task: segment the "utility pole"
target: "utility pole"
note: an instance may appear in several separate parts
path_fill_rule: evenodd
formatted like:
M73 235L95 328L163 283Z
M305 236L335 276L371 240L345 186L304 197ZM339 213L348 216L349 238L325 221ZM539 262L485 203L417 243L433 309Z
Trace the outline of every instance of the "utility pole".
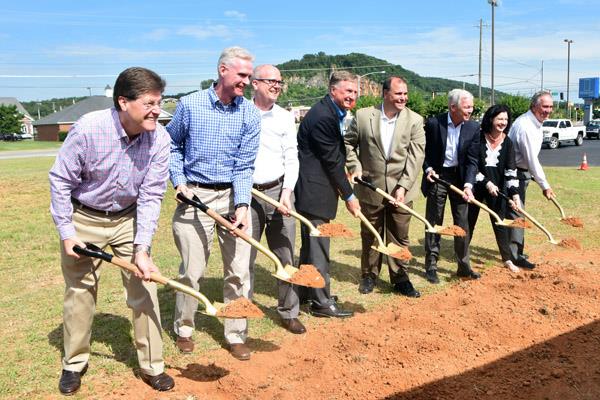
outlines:
M491 6L491 15L492 19L491 26L491 105L495 105L494 81L494 55L495 27L494 28L495 22L495 8L498 4L498 0L488 0L488 2Z
M542 60L541 63L541 85L540 90L544 90L544 60Z
M564 42L566 42L568 46L568 50L567 69L567 87L566 91L567 93L566 99L567 103L566 105L568 112L568 117L570 120L571 116L569 103L570 75L570 51L571 43L573 43L573 40L568 39L564 39Z
M478 27L479 27L479 61L478 82L478 87L479 91L478 96L480 100L482 97L482 33L483 27L489 27L489 25L485 24L484 26L482 18L480 19Z

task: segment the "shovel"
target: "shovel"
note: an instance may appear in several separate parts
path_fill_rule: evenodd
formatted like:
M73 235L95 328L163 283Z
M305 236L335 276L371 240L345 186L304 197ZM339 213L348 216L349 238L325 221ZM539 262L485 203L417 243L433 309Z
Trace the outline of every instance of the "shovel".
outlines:
M273 261L276 266L276 272L272 274L277 279L298 285L316 288L321 288L325 287L325 282L320 274L312 279L298 281L294 281L294 276L298 273L299 269L289 265L283 265L274 253L239 228L233 228L233 224L206 205L195 195L190 199L181 193L177 193L177 198L182 202L199 209L225 228L234 233L239 237L260 251Z
M408 212L415 217L425 224L426 228L426 232L431 233L452 236L457 236L450 227L445 227L437 225L433 226L427 221L427 219L403 203L397 202L395 198L383 190L375 186L371 183L355 176L355 181L360 184L367 187L372 190L376 192L395 205L399 206L399 207Z
M495 224L500 226L504 226L510 228L519 228L513 224L513 220L507 219L501 219L497 213L496 213L484 204L475 199L471 199L467 202L474 204L488 213L496 220ZM463 191L450 183L440 178L433 176L433 178L436 182L440 183L462 196L466 195Z
M556 199L555 197L552 197L551 200L559 210L559 211L561 215L561 221L565 223L574 227L583 227L583 223L580 218L569 216L567 217L562 207Z
M322 237L324 236L309 220L293 210L289 210L290 215L297 219L302 223L306 225L310 230L310 236L318 237ZM279 202L256 189L252 188L252 194L262 200L276 207L282 207L283 205Z
M385 245L381 236L375 228L359 210L358 216L362 222L372 233L375 237L378 243L378 246L371 246L372 249L379 252L395 258L399 259L403 261L408 261L412 256L407 249L394 243L390 243L387 245ZM395 264L391 263L389 264L394 272L398 272L398 268Z
M211 303L206 296L195 290L174 280L166 278L159 273L152 272L150 278L154 282L160 283L191 296L197 299L204 304L205 308L201 313L209 316L225 318L244 318L262 316L262 312L255 306L254 310L246 316L228 316L224 309L225 305L221 303ZM103 260L118 266L134 274L140 270L133 264L104 251L94 244L86 243L86 247L82 248L77 245L73 247L74 252L80 255L96 258Z
M549 231L543 226L534 218L531 215L521 208L518 208L517 212L521 214L529 220L544 233L547 237L550 243L555 244L555 245L560 243L559 242L555 240ZM500 191L498 191L498 194L502 197L508 202L511 200L507 195Z

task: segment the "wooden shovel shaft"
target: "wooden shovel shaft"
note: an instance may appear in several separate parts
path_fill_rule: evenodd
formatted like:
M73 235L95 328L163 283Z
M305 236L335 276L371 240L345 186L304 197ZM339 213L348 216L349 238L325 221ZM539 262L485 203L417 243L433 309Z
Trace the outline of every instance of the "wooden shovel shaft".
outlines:
M535 225L547 236L549 241L554 244L558 243L547 229L533 217L531 215L521 208L519 208L518 211L520 213L528 219Z
M395 198L380 188L376 188L376 192L391 202L398 205L399 207L408 212L424 223L429 231L435 231L434 227L427 221L427 219L403 203L401 202L397 202Z
M231 231L248 243L256 248L264 254L274 262L277 268L277 271L284 271L284 268L280 261L274 253L239 228L234 229L232 223L210 208L206 209L206 214L216 221L217 223Z
M503 221L502 220L497 213L496 213L484 204L473 198L469 200L469 202L474 204L485 211L492 215L493 217L499 224L504 225ZM464 191L460 189L453 185L450 185L450 189L464 197L465 194Z
M362 222L373 234L378 242L380 247L384 249L385 245L382 238L379 233L363 214L363 213L359 211L358 216Z
M167 278L160 274L161 273L152 272L150 276L151 280L158 283L169 286L177 290L187 294L201 301L204 305L207 314L216 315L217 310L208 299L201 293L191 288L176 281ZM113 256L111 262L112 263L132 273L138 272L138 268L133 264L128 262L123 259Z
M283 204L276 200L255 189L252 189L252 194L257 197L272 205L276 207L282 207ZM293 210L289 210L290 215L297 219L302 223L309 227L311 231L319 231L309 220Z
M562 207L556 199L555 197L551 197L551 200L559 210L561 215L562 220L567 218L563 208Z

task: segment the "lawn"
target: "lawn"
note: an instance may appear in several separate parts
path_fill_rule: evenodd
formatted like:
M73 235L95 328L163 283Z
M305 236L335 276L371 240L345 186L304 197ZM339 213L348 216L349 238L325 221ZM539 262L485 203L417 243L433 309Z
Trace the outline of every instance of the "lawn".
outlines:
M57 385L61 367L62 337L62 300L64 284L60 270L58 238L49 213L49 189L47 174L53 158L32 158L0 161L0 255L0 272L3 278L0 284L0 340L3 344L3 366L0 371L0 397L15 398L36 398L57 394ZM94 381L114 382L117 387L137 364L131 337L130 311L126 308L117 266L104 265L92 338L92 354L86 384L93 389ZM359 223L348 216L341 205L338 221L347 224L357 234L355 239L332 240L332 289L342 300L354 304L355 309L370 310L395 300L385 272L375 293L368 296L360 295L357 290L360 274L359 260L360 254ZM547 168L547 174L567 214L581 217L585 224L586 237L581 240L584 247L595 247L600 212L596 206L596 193L600 192L600 168L584 172L569 168ZM269 335L268 340L253 342L270 346L287 333L279 327L275 307L276 284L271 275L274 267L265 256L259 256L256 268L255 300L266 313L266 319L251 321L250 334L255 340ZM452 240L444 239L440 266L442 285L432 287L423 279L423 225L413 219L410 234L414 258L410 263L411 279L424 296L456 282L450 275L457 268L452 260ZM164 275L175 278L180 261L173 242L170 223L175 204L171 187L163 204L159 228L152 247L155 260ZM558 210L543 198L537 185L531 184L528 196L528 210L560 240L573 235L575 229L560 223ZM472 263L480 271L500 264L488 217L482 213L472 245ZM195 356L181 356L176 350L172 336L173 292L167 289L159 288L165 343L165 357L168 365L181 365ZM198 314L195 336L199 352L216 349L224 345L221 322ZM215 244L209 264L207 277L200 288L212 300L222 300L222 269L219 251ZM528 232L527 241L532 253L552 251L552 246L538 230ZM300 317L309 327L329 322L303 313ZM423 213L425 206L424 199L419 198L414 209Z
M9 151L39 150L56 149L60 148L62 142L45 141L24 140L15 142L5 141L0 141L0 152Z

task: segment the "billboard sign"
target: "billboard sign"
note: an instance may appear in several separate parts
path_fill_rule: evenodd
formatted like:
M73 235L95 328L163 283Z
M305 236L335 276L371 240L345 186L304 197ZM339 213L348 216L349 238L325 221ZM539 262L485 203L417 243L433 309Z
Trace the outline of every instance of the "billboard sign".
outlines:
M600 98L600 78L596 77L597 78L579 78L579 97L583 99L596 99Z

